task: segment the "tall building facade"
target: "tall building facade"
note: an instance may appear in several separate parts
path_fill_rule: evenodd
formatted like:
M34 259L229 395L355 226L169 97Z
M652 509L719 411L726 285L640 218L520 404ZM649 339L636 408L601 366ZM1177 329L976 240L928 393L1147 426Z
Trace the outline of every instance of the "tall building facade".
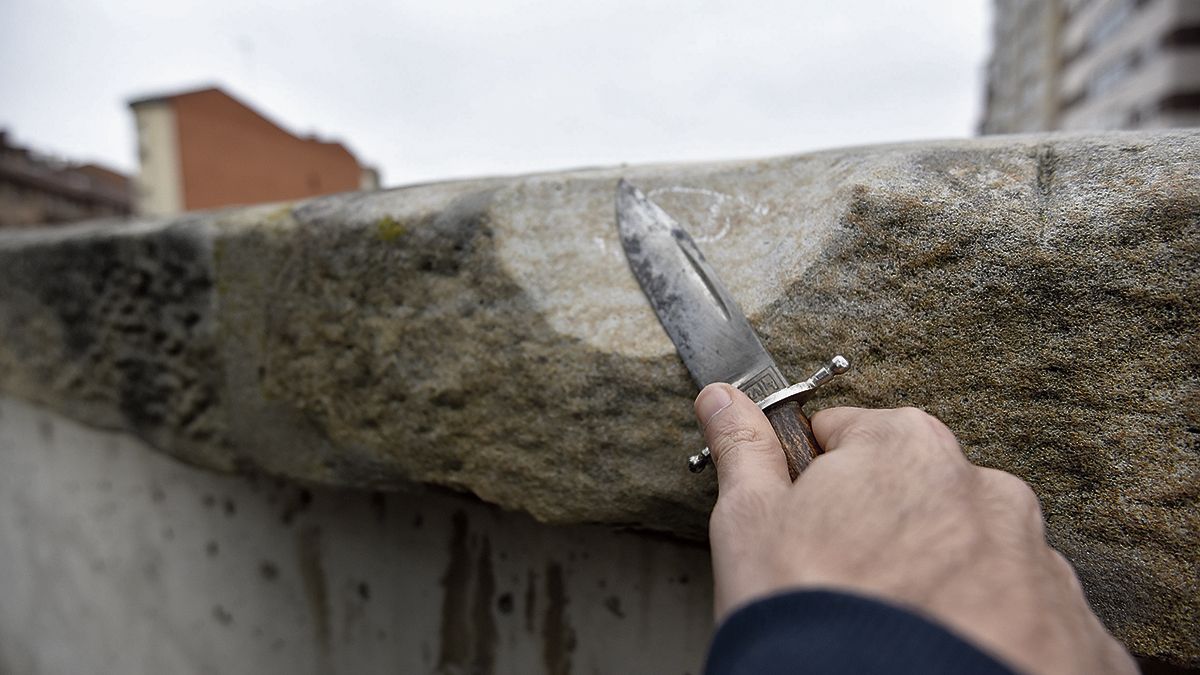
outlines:
M993 51L988 65L985 110L979 131L985 134L1056 130L1109 129L1139 129L1200 126L1200 0L994 0Z
M362 164L340 143L296 136L217 87L184 92L143 98L129 102L136 120L140 169L134 188L135 209L139 214L161 215L206 208L296 199L343 191L378 188L378 174Z

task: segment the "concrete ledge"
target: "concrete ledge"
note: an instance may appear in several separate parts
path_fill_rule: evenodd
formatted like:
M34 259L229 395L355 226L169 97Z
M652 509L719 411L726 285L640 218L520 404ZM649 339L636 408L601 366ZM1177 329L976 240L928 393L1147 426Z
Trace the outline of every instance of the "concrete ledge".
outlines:
M1092 601L1113 630L1139 653L1200 660L1194 629L1200 610L1195 564L1200 427L1200 248L1200 132L1016 137L854 149L754 162L602 170L432 185L148 221L5 234L0 246L0 389L92 424L131 431L162 451L198 465L226 471L252 469L321 484L382 488L416 482L450 486L550 522L603 522L701 538L715 488L712 475L690 476L682 459L702 442L689 413L694 388L625 265L614 225L613 188L620 175L637 182L690 228L785 370L795 378L836 350L856 357L857 372L823 394L817 405L921 406L949 423L973 461L1011 471L1032 483L1043 503L1051 539L1078 567Z

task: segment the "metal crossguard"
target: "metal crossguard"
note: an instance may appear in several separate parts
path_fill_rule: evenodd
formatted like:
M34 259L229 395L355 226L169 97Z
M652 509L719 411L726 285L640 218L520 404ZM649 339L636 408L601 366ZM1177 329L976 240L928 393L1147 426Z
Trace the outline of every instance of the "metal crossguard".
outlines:
M824 365L804 381L781 389L769 395L757 402L758 407L764 411L777 404L794 400L803 405L813 394L815 390L827 383L835 377L848 371L851 365L849 360L841 355L835 355L828 363ZM710 448L706 447L699 453L688 458L689 470L694 473L702 472L706 466L711 463Z

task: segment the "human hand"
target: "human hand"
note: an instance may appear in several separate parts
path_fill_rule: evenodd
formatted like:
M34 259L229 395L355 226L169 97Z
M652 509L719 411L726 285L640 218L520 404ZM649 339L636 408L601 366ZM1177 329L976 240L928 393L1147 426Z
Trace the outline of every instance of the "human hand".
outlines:
M916 409L878 410L836 408L820 411L811 419L815 436L826 450L792 485L781 447L766 417L749 398L728 384L713 384L703 389L695 404L718 473L719 496L710 520L717 620L749 601L782 591L807 588L843 590L884 599L928 616L1016 668L1031 673L1137 673L1136 665L1122 646L1108 634L1089 607L1071 565L1047 544L1038 500L1026 483L1008 473L972 465L964 456L955 437L942 422Z

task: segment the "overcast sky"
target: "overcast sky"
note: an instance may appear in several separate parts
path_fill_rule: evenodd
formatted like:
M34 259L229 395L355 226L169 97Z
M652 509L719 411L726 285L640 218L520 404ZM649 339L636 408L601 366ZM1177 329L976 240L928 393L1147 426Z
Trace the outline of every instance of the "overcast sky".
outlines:
M770 156L845 145L972 135L981 111L983 65L989 45L989 0L776 0L702 1L438 0L361 2L345 0L0 0L0 122L21 144L73 159L99 161L127 171L136 171L135 134L127 101L133 97L218 83L292 131L341 140L364 162L381 168L385 185L485 174L501 174L609 164Z

